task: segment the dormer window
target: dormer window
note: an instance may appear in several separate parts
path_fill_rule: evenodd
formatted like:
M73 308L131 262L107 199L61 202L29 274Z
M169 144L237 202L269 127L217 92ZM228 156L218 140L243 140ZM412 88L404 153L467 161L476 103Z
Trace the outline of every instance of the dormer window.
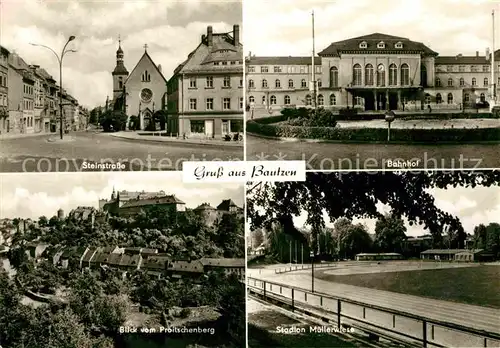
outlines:
M364 41L360 43L359 48L366 49L367 47L367 43Z
M385 48L385 44L382 40L382 42L380 42L377 44L377 48L381 49Z
M395 48L398 49L402 49L403 48L403 44L400 42L399 42L395 44Z

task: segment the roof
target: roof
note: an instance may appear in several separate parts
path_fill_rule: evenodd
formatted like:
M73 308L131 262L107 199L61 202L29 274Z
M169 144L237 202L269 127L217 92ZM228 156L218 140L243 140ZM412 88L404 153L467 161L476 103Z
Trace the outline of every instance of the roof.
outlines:
M196 260L197 261L174 261L170 263L168 269L172 271L177 271L195 273L203 273L203 265L200 261Z
M120 207L121 209L126 208L144 206L160 204L186 204L173 195L169 195L169 196L158 197L154 197L146 199L142 199L130 200L128 201Z
M82 262L89 262L96 253L96 251L99 249L95 247L91 247L93 248L89 248L89 250L85 254L82 260Z
M140 255L127 255L123 254L125 255L121 255L119 263L120 266L131 266L138 267L140 264L142 259Z
M472 249L468 250L465 250L461 252L457 253L457 255L466 254L470 254L470 253L474 254L481 253L485 250L483 249Z
M5 47L0 45L0 53L8 56L9 54L10 56L10 51L6 48Z
M103 263L107 261L104 261L108 258L109 254L107 253L101 252L97 252L93 258L89 261L92 263Z
M232 267L243 268L245 267L245 259L243 258L203 258L199 261L205 266L220 267L228 268Z
M246 61L246 65L306 65L312 65L312 56L306 57L290 57L292 56L287 57L281 56L270 57L266 57L250 56ZM321 57L315 57L314 60L316 65L321 65Z
M128 79L124 82L126 83L128 80L133 74L139 64L141 60L145 59L149 60L151 64L155 67L155 70L160 74L166 85L167 81L166 78L164 76L161 71L158 67L154 62L146 50L143 55L139 60L134 68L127 78Z
M430 249L422 252L420 253L423 254L455 254L463 252L468 251L467 249Z
M81 258L85 253L87 249L87 247L86 247L80 246L82 247L76 247L66 248L61 256L63 258Z
M401 256L401 254L397 253L359 253L361 254L356 254L356 256Z
M380 33L372 33L372 34L356 37L332 43L325 49L318 53L319 56L333 56L340 57L341 54L346 53L370 52L383 53L392 53L415 52L426 55L437 56L437 52L435 52L422 43L409 40L408 38L401 37ZM385 44L385 48L378 48L377 44L383 41ZM394 46L398 43L402 43L402 48L397 48ZM360 48L360 43L366 43L366 48Z
M435 65L490 65L491 61L484 56L466 56L459 55L455 56L439 56L435 58Z
M208 203L202 203L202 204L195 208L194 210L215 210L217 209L213 207Z
M167 266L167 262L168 262L172 259L166 256L151 256L146 259L145 259L141 268L143 268L151 270L165 270Z
M165 192L161 190L157 192L150 192L140 191L142 192L134 191L129 191L123 190L118 192L117 193L121 201L129 200L134 199L142 199L154 197L163 196L165 195Z
M208 38L204 35L199 45L188 55L187 59L174 70L174 76L180 73L219 72L232 72L243 73L243 46L241 43L235 46L233 36L228 33L212 33L212 45L209 47ZM219 62L222 61L239 61L242 63L238 65L214 65L214 62Z
M220 210L229 211L231 207L235 207L240 208L230 199L226 199L228 200L224 200L217 206L217 210Z

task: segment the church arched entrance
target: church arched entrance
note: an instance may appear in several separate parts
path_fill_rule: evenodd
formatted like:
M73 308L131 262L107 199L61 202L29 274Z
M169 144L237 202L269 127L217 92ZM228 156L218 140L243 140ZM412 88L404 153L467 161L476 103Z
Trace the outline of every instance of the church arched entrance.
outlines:
M158 130L165 131L166 129L167 116L167 112L164 110L158 110L153 114L153 118L155 129L153 130Z
M152 122L152 114L150 110L144 110L143 113L143 129L146 130L151 130Z

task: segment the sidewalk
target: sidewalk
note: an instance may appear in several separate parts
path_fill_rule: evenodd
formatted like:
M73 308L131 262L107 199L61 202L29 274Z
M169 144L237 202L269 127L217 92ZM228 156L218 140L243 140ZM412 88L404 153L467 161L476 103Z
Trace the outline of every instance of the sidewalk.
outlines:
M117 132L113 133L101 133L103 134L107 134L111 136L120 138L124 139L135 140L139 140L156 142L173 143L192 144L201 145L215 145L235 147L243 147L243 141L227 141L216 139L203 139L189 138L185 139L174 137L155 135L140 135L136 132Z
M0 140L15 139L26 138L30 137L43 136L57 135L60 133L47 133L43 132L33 133L12 133L8 132L10 133L1 133L0 136Z

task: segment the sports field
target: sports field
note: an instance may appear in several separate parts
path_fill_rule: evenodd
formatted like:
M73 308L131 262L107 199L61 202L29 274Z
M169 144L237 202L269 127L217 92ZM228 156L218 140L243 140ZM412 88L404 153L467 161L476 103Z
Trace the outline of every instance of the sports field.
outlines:
M378 273L374 267L367 266L366 273L356 272L349 274L337 275L327 270L315 271L315 277L323 280L369 288L443 300L496 308L500 309L500 266L485 265L476 267L442 268L419 270L405 270L388 272L381 267Z

